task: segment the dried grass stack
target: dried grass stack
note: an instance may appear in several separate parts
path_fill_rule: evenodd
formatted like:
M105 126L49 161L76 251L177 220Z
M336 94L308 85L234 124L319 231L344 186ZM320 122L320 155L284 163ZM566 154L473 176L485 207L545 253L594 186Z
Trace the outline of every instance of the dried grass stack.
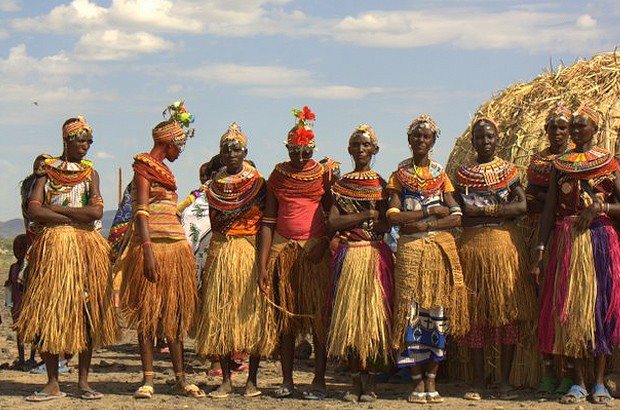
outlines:
M555 72L547 71L528 83L516 83L510 86L482 105L479 111L495 120L500 128L500 145L499 156L516 164L523 178L532 154L548 146L544 130L545 119L550 109L554 107L559 100L563 100L573 110L579 102L589 100L601 115L602 123L596 138L596 145L617 153L617 142L620 129L620 52L597 54L589 60L579 61L568 67L559 66ZM457 140L448 160L447 171L452 178L458 165L474 159L475 153L471 145L471 135L469 126Z

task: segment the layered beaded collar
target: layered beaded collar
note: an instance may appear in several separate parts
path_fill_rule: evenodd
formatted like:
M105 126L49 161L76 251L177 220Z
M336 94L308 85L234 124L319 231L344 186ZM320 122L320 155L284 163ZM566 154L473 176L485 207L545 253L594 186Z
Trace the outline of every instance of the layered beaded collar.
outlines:
M550 181L550 176L551 172L554 168L554 161L560 154L555 154L551 152L549 146L543 150L536 153L531 157L527 172L528 183L543 186L548 186ZM572 143L567 150L571 150L575 147Z
M417 166L412 158L403 161L399 164L398 169L395 173L397 179L403 187L411 191L419 193L423 195L428 194L433 194L444 189L446 175L442 166L436 162L431 160L428 167L423 167Z
M206 195L209 201L209 205L220 211L230 211L240 207L243 207L253 201L261 191L264 181L259 172L248 163L244 163L242 171L236 174L228 174L225 167L221 169L207 185Z
M63 160L60 158L49 158L45 160L43 167L52 184L59 186L73 186L78 184L83 181L91 175L93 168L93 162L84 159L79 162L71 162Z
M592 171L605 166L615 159L610 152L596 146L585 152L578 152L571 150L556 157L554 161L554 166L560 171L566 173L579 173Z
M463 165L457 170L456 181L459 187L481 191L496 191L506 188L514 182L519 180L518 173L516 167L511 163L496 156L493 160L487 163L472 163Z
M351 172L343 175L341 179L334 183L332 189L335 194L345 197L357 200L383 200L387 198L385 190L386 182L376 171L368 170L369 171Z

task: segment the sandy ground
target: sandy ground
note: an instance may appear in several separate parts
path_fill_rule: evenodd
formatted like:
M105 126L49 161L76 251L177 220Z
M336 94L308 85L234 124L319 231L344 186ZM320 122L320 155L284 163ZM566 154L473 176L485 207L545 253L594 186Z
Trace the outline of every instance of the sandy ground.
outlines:
M277 399L272 396L279 384L281 375L278 361L266 361L261 364L259 375L259 386L264 394L260 398L248 399L241 396L245 379L244 373L233 376L235 391L230 398L221 400L205 399L198 400L176 396L166 382L172 374L167 355L157 355L156 360L156 394L152 400L136 400L132 398L133 391L137 388L141 378L139 357L134 332L127 331L123 341L115 346L97 351L94 356L91 377L91 385L106 395L101 401L85 401L78 398L76 369L61 376L62 390L69 394L67 398L44 403L33 404L24 401L25 396L40 388L46 379L45 375L37 375L6 369L0 370L0 408L20 409L25 408L56 409L61 407L75 409L144 409L148 408L167 409L206 408L298 410L302 409L398 409L403 408L446 409L474 408L495 410L533 408L544 410L559 409L580 409L610 407L620 408L620 399L608 406L597 406L587 403L576 405L562 405L553 400L541 401L529 390L519 390L520 400L510 402L491 399L492 391L487 392L488 399L478 402L468 402L461 398L466 389L466 385L439 379L440 390L447 400L442 404L409 405L405 400L410 390L409 385L395 384L380 384L378 389L379 399L374 403L345 403L341 399L348 387L349 377L347 371L331 363L328 373L328 397L323 402L304 401L298 393L294 398ZM200 363L192 352L192 344L190 340L186 347L187 372L189 381L198 384L208 392L218 386L219 378L206 376L207 364ZM0 363L6 367L16 358L17 352L14 333L10 329L10 317L8 309L3 307L0 311L4 322L0 327ZM297 360L295 377L299 392L310 383L312 376L312 360Z

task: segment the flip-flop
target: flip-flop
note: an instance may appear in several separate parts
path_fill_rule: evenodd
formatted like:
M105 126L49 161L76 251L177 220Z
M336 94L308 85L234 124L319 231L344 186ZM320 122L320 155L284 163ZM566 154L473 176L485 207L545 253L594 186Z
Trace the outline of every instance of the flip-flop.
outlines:
M316 388L312 388L309 390L307 390L302 393L303 397L303 399L308 400L319 401L324 400L326 396L326 392L322 389Z
M377 395L377 394L373 392L368 392L370 393L365 393L361 395L360 394L359 400L360 402L365 403L372 403L376 401L378 396Z
M243 397L247 398L258 397L262 395L262 391L261 391L257 389L256 390L249 392L244 392Z
M68 395L66 393L62 392L59 394L51 394L43 392L35 392L31 395L26 397L25 400L31 402L41 402L54 400L64 398Z
M587 390L580 386L581 385L574 384L565 395L564 394L560 400L560 403L565 404L572 404L584 402L586 399L588 394Z
M596 384L593 388L591 398L593 404L605 404L609 403L614 400L607 389L603 384Z
M274 396L274 397L279 398L284 398L289 397L293 395L295 391L294 386L291 384L281 384L279 388L275 391Z
M151 399L155 393L154 388L153 386L149 385L142 385L134 392L133 397L137 399Z
M482 398L480 393L476 391L469 391L465 393L463 398L466 400L475 401L480 401Z
M438 391L434 391L432 392L426 392L427 402L430 403L442 403L444 402L444 398L440 395Z
M425 404L428 402L426 392L420 392L415 391L411 392L407 399L407 402L412 403L421 404Z
M93 389L82 389L81 392L80 399L85 400L99 400L103 398L104 396L102 393L97 391Z
M186 397L190 397L198 399L207 397L207 394L195 384L186 384L184 387L176 389L176 393L179 395L185 396Z

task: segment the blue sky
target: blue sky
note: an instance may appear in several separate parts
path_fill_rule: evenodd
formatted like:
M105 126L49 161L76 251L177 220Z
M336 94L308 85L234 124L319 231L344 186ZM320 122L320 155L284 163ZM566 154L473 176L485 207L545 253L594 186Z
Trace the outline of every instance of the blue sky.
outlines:
M512 82L531 80L545 68L614 49L620 42L620 4L615 0L577 1L445 1L263 0L94 0L48 1L0 0L0 121L2 145L0 181L0 221L19 216L18 182L30 172L32 160L40 152L61 153L61 123L70 116L83 114L94 128L94 144L89 154L101 176L106 209L116 207L117 169L122 167L125 184L130 179L132 155L151 149L150 129L161 120L161 110L174 100L185 99L187 108L196 115L196 137L188 142L186 150L172 168L177 176L180 197L198 186L198 166L217 152L219 137L234 120L248 136L250 154L262 173L268 175L274 164L286 158L282 142L293 122L289 109L309 105L317 115L315 130L319 150L315 157L329 155L341 161L344 172L352 168L346 149L349 134L362 121L373 126L382 145L374 168L386 177L408 153L405 130L413 118L428 112L443 130L433 155L444 163L456 139L463 131L478 106Z

